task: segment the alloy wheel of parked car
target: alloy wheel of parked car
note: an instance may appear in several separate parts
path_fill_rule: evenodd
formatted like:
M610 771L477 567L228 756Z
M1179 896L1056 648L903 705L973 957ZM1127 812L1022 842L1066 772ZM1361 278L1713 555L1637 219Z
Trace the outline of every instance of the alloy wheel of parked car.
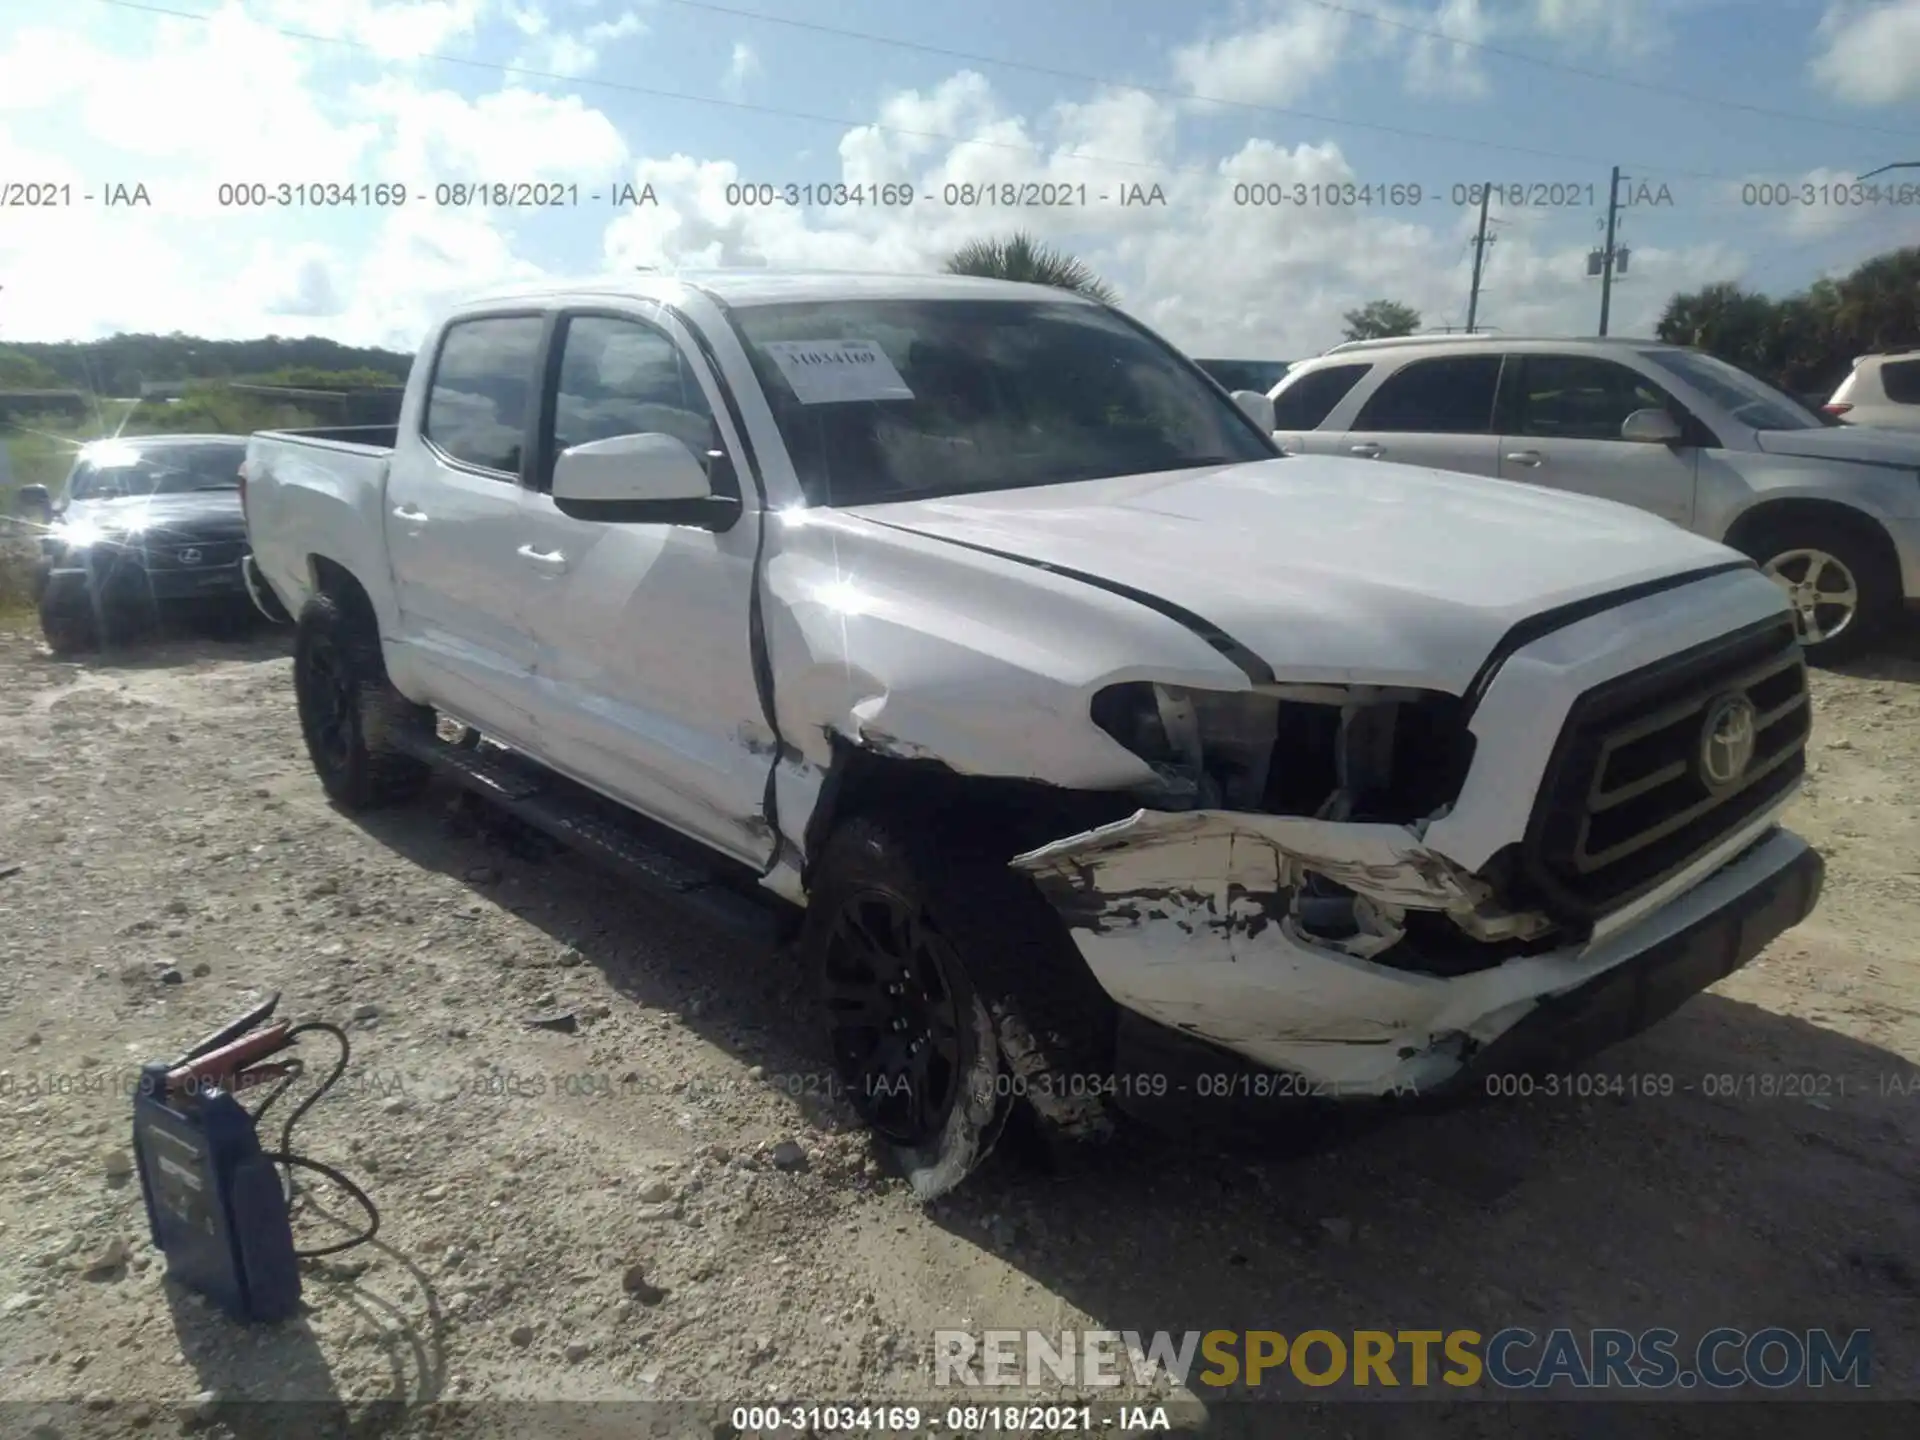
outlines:
M1811 646L1838 639L1856 622L1860 601L1859 585L1850 568L1839 558L1818 548L1797 548L1770 557L1763 568L1787 594L1794 607L1804 644Z
M1900 574L1892 554L1853 526L1811 517L1791 525L1777 525L1747 536L1738 544L1785 593L1793 607L1808 661L1822 665L1857 657L1875 642L1900 607Z

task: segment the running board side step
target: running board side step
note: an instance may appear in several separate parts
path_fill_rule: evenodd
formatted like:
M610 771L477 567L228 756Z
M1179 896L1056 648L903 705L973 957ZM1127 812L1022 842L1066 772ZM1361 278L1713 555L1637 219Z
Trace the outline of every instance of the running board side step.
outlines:
M726 882L717 871L673 856L645 835L646 821L618 816L610 804L516 753L489 746L460 746L428 733L394 734L392 743L515 819L695 913L743 939L775 946L787 939L793 921L771 895L764 902Z

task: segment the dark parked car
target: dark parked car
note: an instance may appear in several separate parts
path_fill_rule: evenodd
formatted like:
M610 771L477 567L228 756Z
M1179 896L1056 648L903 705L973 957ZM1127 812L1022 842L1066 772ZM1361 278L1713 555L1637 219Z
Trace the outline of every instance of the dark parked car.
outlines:
M240 570L248 548L238 475L248 443L245 436L187 435L99 441L82 449L56 501L39 487L25 487L17 498L20 510L47 520L36 584L42 631L54 652L65 655L105 642L140 624L175 617L243 623L254 613Z

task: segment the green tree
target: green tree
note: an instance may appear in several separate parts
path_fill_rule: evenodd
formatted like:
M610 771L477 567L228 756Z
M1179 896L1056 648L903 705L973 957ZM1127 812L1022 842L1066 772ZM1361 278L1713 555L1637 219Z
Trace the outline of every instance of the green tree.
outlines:
M58 373L32 357L7 348L0 348L0 389L65 389L65 383Z
M1737 364L1750 367L1760 364L1777 335L1778 307L1770 297L1747 291L1735 282L1718 282L1691 293L1677 294L1670 299L1656 326L1656 337L1667 342L1701 348Z
M1422 319L1420 312L1402 303L1384 299L1376 299L1359 308L1346 312L1344 338L1349 341L1399 337L1413 334L1419 329Z
M1108 304L1116 303L1116 292L1080 259L1045 244L1020 231L1008 237L978 240L959 247L947 260L944 271L951 274L979 276L1053 286Z
M1820 279L1802 292L1780 299L1745 290L1733 282L1721 282L1672 296L1656 329L1660 339L1699 347L1798 394L1830 392L1849 371L1855 356L1920 342L1920 247L1911 247L1871 258L1844 277Z

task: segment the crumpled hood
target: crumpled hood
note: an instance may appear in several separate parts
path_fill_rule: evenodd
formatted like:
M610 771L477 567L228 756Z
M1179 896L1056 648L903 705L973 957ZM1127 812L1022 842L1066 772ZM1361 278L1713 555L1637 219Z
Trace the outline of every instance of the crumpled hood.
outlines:
M227 489L77 501L68 506L61 519L65 524L83 524L108 534L152 533L170 536L190 535L195 538L244 538L245 523L238 489Z
M867 520L1097 577L1189 610L1264 660L1279 678L1302 681L1403 684L1463 693L1501 638L1520 620L1569 603L1740 558L1732 551L1649 514L1616 503L1424 468L1336 458L1297 457L1238 465L851 508Z
M1758 449L1768 454L1872 463L1920 470L1920 435L1863 426L1838 426L1795 430L1766 430L1755 432Z

